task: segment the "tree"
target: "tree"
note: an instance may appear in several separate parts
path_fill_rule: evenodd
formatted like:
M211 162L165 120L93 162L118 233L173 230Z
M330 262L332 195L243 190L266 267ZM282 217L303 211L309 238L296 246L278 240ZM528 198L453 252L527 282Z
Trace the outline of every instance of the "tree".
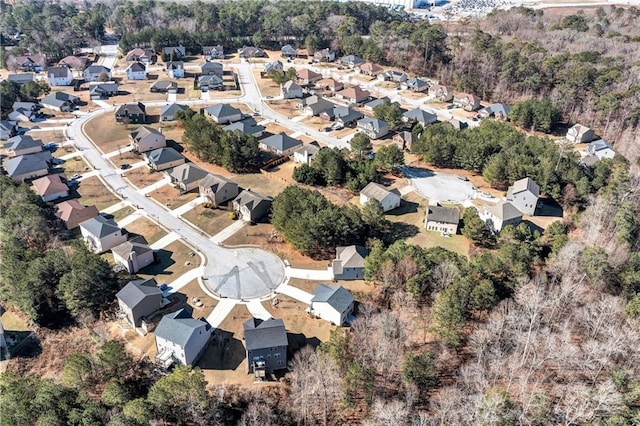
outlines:
M132 421L137 425L148 425L152 417L153 411L153 406L143 398L139 398L130 401L125 404L123 408L123 413L126 418Z
M314 168L306 164L302 164L294 169L292 176L295 181L301 183L311 185L315 185L320 183L323 179L322 173Z
M554 129L561 116L561 110L555 106L547 99L541 100L528 100L519 102L514 105L509 116L510 120L519 126L532 131L540 131L548 133Z
M454 347L459 347L462 343L465 322L463 305L456 291L455 287L452 286L438 293L435 299L430 312L431 324L430 330L441 340L448 345Z
M463 213L463 225L462 234L476 245L485 246L491 243L491 239L490 234L484 222L480 218L476 209L472 207L466 207Z
M388 231L391 225L391 223L385 218L382 206L378 200L374 199L370 199L363 207L361 210L362 216L362 220L369 230L368 235L372 238L379 238L385 235Z
M402 368L402 378L405 383L414 383L420 390L425 391L434 386L438 383L438 374L435 365L433 354L428 351L424 351L418 354L411 353L405 354L405 357Z
M360 158L363 158L365 154L369 153L372 149L371 140L366 134L358 132L354 135L350 141L350 145L351 151L355 154Z
M62 383L73 389L85 389L91 382L93 375L92 359L86 354L80 353L74 353L68 357L64 365L62 373Z
M122 342L112 340L104 343L100 349L97 357L103 374L106 378L113 377L124 377L126 371L131 368L133 362L127 353Z
M149 391L147 399L153 406L156 412L166 420L175 422L178 421L184 422L190 419L194 420L203 415L208 403L207 397L206 384L202 371L198 368L193 369L189 366L178 366L168 375L161 378L153 384Z
M32 101L36 100L41 96L43 92L42 88L39 83L33 81L29 81L23 85L20 90L20 98L25 101Z
M392 104L387 99L381 104L374 108L374 116L378 119L384 121L388 124L390 131L395 131L403 127L402 114L402 110L397 103Z
M113 407L122 407L130 400L130 396L125 386L117 379L113 378L114 379L109 380L105 386L101 396L101 400L105 405Z
M376 165L384 170L389 171L395 171L404 165L404 152L395 144L390 145L381 146L376 153L375 162Z
M14 81L6 80L0 81L0 103L2 111L11 111L13 103L19 100L21 95L21 89L19 85Z
M580 265L589 281L593 285L602 288L604 288L611 284L612 269L608 261L609 256L602 247L587 247L582 253L580 257Z

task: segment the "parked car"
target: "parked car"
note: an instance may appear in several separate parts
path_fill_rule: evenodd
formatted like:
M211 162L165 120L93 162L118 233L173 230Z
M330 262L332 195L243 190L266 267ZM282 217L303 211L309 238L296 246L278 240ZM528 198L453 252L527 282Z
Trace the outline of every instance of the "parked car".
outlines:
M160 290L164 292L164 291L168 290L169 286L166 283L159 286Z
M72 180L77 180L81 178L82 176L81 174L77 173L73 175L69 178Z
M131 167L130 166L129 164L122 164L120 167L121 170L125 170Z

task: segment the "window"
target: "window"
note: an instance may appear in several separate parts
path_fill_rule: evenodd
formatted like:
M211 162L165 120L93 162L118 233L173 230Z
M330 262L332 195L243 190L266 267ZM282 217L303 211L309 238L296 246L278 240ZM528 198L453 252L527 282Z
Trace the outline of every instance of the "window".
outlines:
M274 353L274 358L280 358L281 356L281 354L280 353L276 353L275 355Z

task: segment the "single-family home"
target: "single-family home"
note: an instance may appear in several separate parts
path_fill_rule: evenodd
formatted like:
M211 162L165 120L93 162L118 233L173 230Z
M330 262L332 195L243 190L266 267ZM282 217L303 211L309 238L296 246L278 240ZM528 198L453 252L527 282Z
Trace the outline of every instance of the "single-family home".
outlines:
M0 139L6 140L14 136L18 133L19 128L16 122L11 120L0 120Z
M256 47L250 46L246 47L245 47L238 49L238 51L239 57L244 59L255 58L263 58L267 57L267 56L266 52L262 49Z
M338 62L343 65L347 66L350 68L354 68L359 66L365 63L365 60L361 58L354 55L350 55L340 58Z
M48 68L48 78L50 86L70 86L72 83L74 77L71 69L68 66L65 65L61 66L52 67Z
M523 213L532 216L534 215L540 193L540 188L533 180L527 177L514 182L513 185L508 188L506 199Z
M383 72L383 68L380 66L374 63L370 62L365 62L367 63L361 64L358 68L360 72L360 73L371 76L375 77L382 72Z
M141 238L139 239L132 239L112 248L113 259L118 264L124 266L127 271L131 274L135 274L140 270L154 263L154 250Z
M62 178L60 174L52 174L36 179L32 183L33 187L37 194L46 202L50 202L61 198L69 197L69 188Z
M247 372L263 377L267 373L271 373L275 371L287 368L287 354L288 342L285 325L282 319L272 319L262 320L257 318L253 318L243 323L244 339L246 348Z
M141 153L158 149L166 146L166 139L160 130L145 126L141 126L129 134L129 139L134 152Z
M316 141L306 144L297 148L293 152L293 156L294 162L304 164L310 165L314 157L321 148L320 147Z
M612 159L616 153L612 145L602 139L600 139L590 143L587 147L587 152L591 155L596 156L599 160L607 158Z
M111 69L106 67L102 65L92 65L84 70L83 74L85 81L90 82L97 82L101 81L103 82L110 81L112 77Z
M181 61L170 61L166 66L166 72L169 78L184 78L185 72L184 63Z
M163 59L165 62L182 59L182 58L186 57L186 50L184 46L171 46L167 47L164 47L162 50Z
M189 107L185 105L176 103L169 104L165 105L161 108L160 121L164 122L169 121L175 121L175 116L178 111L185 111L189 109Z
M384 121L379 119L366 117L362 119L357 122L357 130L364 133L372 139L378 139L388 134L389 132L388 124Z
M206 171L192 163L185 163L167 170L163 173L169 178L172 185L180 191L180 193L185 193L197 188L199 184L208 174Z
M143 155L150 168L156 171L161 171L184 164L186 160L184 156L171 147L165 147L146 152Z
M245 189L233 200L232 205L234 211L238 213L239 217L246 222L255 222L268 214L271 207L272 199L261 195L248 189Z
M313 62L331 62L335 61L336 55L334 51L327 48L326 48L315 52L313 56Z
M74 110L76 106L80 103L80 98L76 96L63 92L53 92L41 100L41 105L45 108L57 111L64 112L68 112Z
M143 80L147 78L147 68L145 64L141 62L133 62L126 70L127 80Z
M204 109L203 111L205 115L213 119L216 123L221 124L225 124L234 122L242 120L242 114L241 110L232 106L228 104L217 104Z
M469 124L465 121L460 120L456 118L453 118L446 121L455 129L458 130L463 130L467 128Z
M584 143L588 143L592 141L594 137L594 131L590 128L586 126L580 124L576 124L568 130L566 135L566 139L571 142L575 144Z
M59 203L55 206L56 210L55 214L63 223L66 229L69 230L76 228L82 223L99 215L99 212L95 205L87 206L82 205L76 198Z
M39 72L43 71L46 66L47 61L45 55L32 55L29 54L16 57L16 68L22 71L35 72Z
M382 104L387 103L388 103L393 106L394 105L400 107L400 104L397 102L391 102L389 98L385 96L380 98L374 99L364 104L363 107L365 110L373 112L376 107Z
M305 68L297 72L296 76L299 83L303 85L307 85L312 84L322 79L322 75L311 70L307 68Z
M483 108L478 111L478 116L481 118L485 118L492 117L499 120L506 120L510 111L510 106L500 103L493 103L488 106Z
M344 85L340 82L332 78L323 78L325 79L318 80L315 84L315 89L328 90L332 92L336 92L344 89Z
M111 81L113 82L104 82L90 83L89 88L90 99L105 99L113 96L117 96L119 92L119 87L118 83Z
M220 77L224 76L223 64L216 62L203 62L200 66L201 75L216 75Z
M157 351L156 359L164 365L168 366L175 362L185 365L191 365L195 363L205 350L213 332L213 328L203 319L194 319L184 308L170 314L165 315L161 320L154 332L155 336Z
M333 109L335 105L331 102L324 98L316 95L313 95L306 98L303 98L297 101L297 107L307 114L311 114L312 116L316 116L320 114L325 111Z
M356 245L352 245L350 246L340 246L336 247L336 257L332 262L332 268L335 280L347 280L364 279L365 259L368 254L367 248Z
M134 124L144 124L146 121L146 109L145 105L140 102L135 103L125 104L118 107L115 112L115 118L117 123Z
M32 136L28 135L21 134L8 139L7 143L4 145L8 147L7 153L9 157L14 157L36 153L43 151L43 145L41 140L37 139L33 139Z
M165 80L159 80L151 84L150 91L154 93L173 93L177 92L178 86L177 82Z
M154 313L161 309L163 296L161 291L154 277L147 280L140 279L129 281L116 295L120 311L124 313L125 317L129 324L135 328L143 326L143 320L150 317Z
M371 182L360 191L360 203L362 206L366 205L369 200L374 199L380 203L384 212L392 210L399 207L401 203L401 194L396 190L390 190L383 186L375 182Z
M391 70L378 74L377 79L381 81L388 81L397 83L402 84L407 82L408 78L407 74L403 72L395 70Z
M510 202L501 200L497 204L493 205L485 206L481 215L480 216L485 223L488 229L495 233L496 233L503 229L505 226L510 225L517 226L522 220L522 213L512 204Z
M281 48L281 57L285 57L291 59L297 57L297 49L293 46L289 44L285 45Z
M253 117L247 119L229 124L223 127L223 130L229 132L235 131L237 130L243 133L243 134L253 136L257 138L262 137L263 133L266 128L262 125L258 125Z
M46 158L44 158L37 154L22 155L4 160L3 163L4 168L8 176L17 182L23 182L44 176L49 173L49 164ZM50 152L46 152L50 158L51 156Z
M35 104L27 102L13 102L12 110L8 113L7 117L9 121L17 122L28 121L34 121L38 116L38 110L30 106Z
M351 104L359 104L368 101L371 97L369 92L360 88L359 86L349 88L345 89L336 93L335 97L338 99L342 99L347 102Z
M304 92L301 86L292 81L288 81L281 86L281 92L284 99L288 99L301 98L304 96Z
M203 56L204 56L206 60L210 61L213 59L224 59L225 55L224 54L224 50L223 46L219 45L215 46L203 46Z
M341 326L347 322L347 318L354 312L355 304L355 300L352 294L348 290L341 286L335 285L317 284L312 300L307 312L312 315L323 319L333 325Z
M216 207L231 200L236 197L237 197L239 192L237 183L225 177L214 174L209 174L199 182L199 194L205 197Z
M145 49L137 48L128 52L126 56L126 62L141 62L147 64L155 62L156 56L154 52L150 49Z
M284 67L282 62L278 60L271 62L265 64L264 69L264 74L268 74L271 72L280 73L284 72Z
M449 102L453 100L454 96L454 91L452 87L437 84L429 87L428 92L429 96L441 102Z
M57 64L59 66L67 66L73 70L79 71L81 72L87 68L90 64L90 60L85 56L69 55L60 60Z
M454 96L454 103L458 105L462 108L467 111L474 111L480 108L480 98L472 94L464 93L459 93Z
M435 231L449 235L455 235L457 232L460 219L460 210L456 208L450 208L439 206L433 206L429 205L426 209L425 228L430 231Z
M419 78L413 78L406 80L404 84L405 88L414 92L424 92L428 90L429 86L428 82Z
M93 252L97 253L103 253L127 241L127 233L116 224L112 219L108 219L101 215L100 214L79 224L82 236L84 240Z
M298 139L290 137L286 133L283 132L270 136L259 141L259 145L260 149L276 153L278 155L282 155L286 156L292 154L293 150L302 145L302 141Z
M435 114L426 111L419 108L415 108L402 114L402 121L406 123L411 123L416 122L424 127L437 122L437 117Z
M418 140L418 135L416 135L410 131L402 131L393 136L393 141L401 150L405 150L410 151L413 143Z
M216 74L209 75L202 75L198 77L198 81L197 85L201 90L202 92L206 92L210 90L222 90L224 86L224 81L222 77Z
M341 106L335 106L333 109L324 111L319 116L325 120L334 121L343 125L344 126L348 126L352 125L364 117L362 113L349 107Z
M23 73L19 74L8 74L7 79L9 81L15 82L16 83L20 86L24 85L30 81L35 81L35 75L32 73Z

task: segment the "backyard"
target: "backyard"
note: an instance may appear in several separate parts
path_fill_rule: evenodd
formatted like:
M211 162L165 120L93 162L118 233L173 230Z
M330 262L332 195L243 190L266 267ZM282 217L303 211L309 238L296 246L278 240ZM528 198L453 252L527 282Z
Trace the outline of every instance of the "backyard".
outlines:
M230 216L230 210L207 208L203 206L198 206L182 215L182 217L199 228L209 236L213 236L233 223L234 221Z
M138 274L143 279L155 278L158 284L170 283L178 278L186 272L200 266L201 260L199 256L189 247L180 241L175 241L162 249L156 250L157 262L141 270Z
M148 244L151 245L159 240L167 234L165 230L147 218L143 217L140 217L124 227L130 233L138 235L144 237Z
M79 182L79 185L77 191L81 198L80 202L84 205L95 205L98 210L102 210L120 201L114 194L105 187L97 176L92 176Z

